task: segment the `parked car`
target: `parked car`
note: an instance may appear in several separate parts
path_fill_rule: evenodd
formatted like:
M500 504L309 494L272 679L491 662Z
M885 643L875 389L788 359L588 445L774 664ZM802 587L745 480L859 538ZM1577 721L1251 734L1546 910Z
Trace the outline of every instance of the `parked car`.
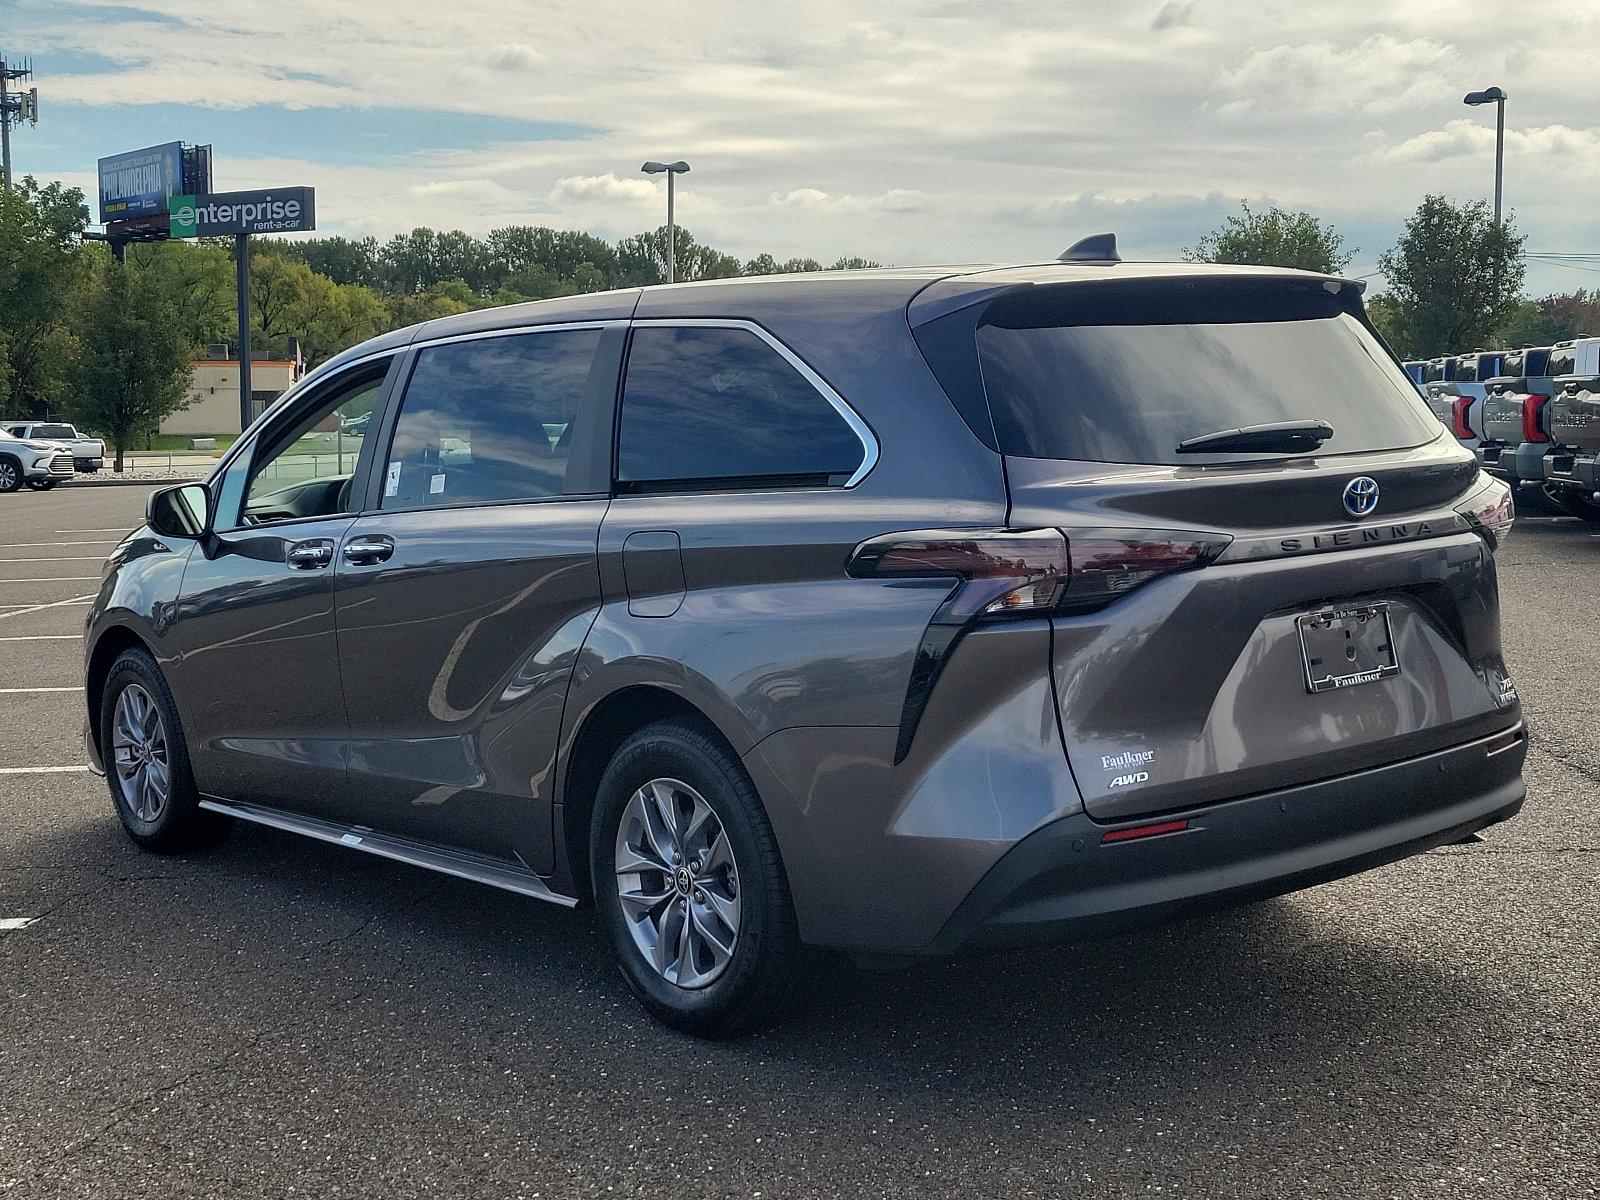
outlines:
M71 453L60 443L40 441L13 435L6 429L0 427L0 493L13 492L25 485L31 489L43 491L51 489L64 478L69 479L74 475Z
M104 465L105 448L103 440L80 434L73 425L59 422L40 423L9 423L3 429L12 436L28 440L57 442L66 445L72 454L76 472L97 473Z
M1098 260L988 269L908 269L722 281L577 296L447 317L370 340L313 371L246 432L207 480L154 493L145 524L111 554L85 635L88 750L132 839L161 852L207 843L235 817L570 905L592 903L630 988L663 1021L705 1035L769 1019L800 990L806 945L894 960L1059 938L1299 889L1465 838L1522 805L1523 719L1500 649L1494 554L1513 522L1509 490L1443 434L1365 319L1358 283L1280 269L1114 262ZM355 472L289 478L275 465L328 417L373 408Z
M1554 383L1548 374L1549 348L1532 348L1506 352L1499 366L1502 373L1484 380L1486 394L1482 412L1483 437L1476 450L1480 464L1486 472L1509 483L1516 490L1528 485L1542 492L1545 485L1544 459L1551 447L1548 407Z
M1544 461L1545 479L1558 503L1571 514L1592 522L1600 522L1600 426L1600 373L1559 375L1553 381L1553 393L1549 406L1549 429L1555 445Z

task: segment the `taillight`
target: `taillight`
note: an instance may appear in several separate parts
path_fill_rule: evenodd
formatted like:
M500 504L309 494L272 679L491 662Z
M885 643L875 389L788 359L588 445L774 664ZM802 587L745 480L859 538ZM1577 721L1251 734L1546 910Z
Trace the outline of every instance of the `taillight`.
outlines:
M1467 417L1473 398L1469 396L1457 396L1452 403L1452 430L1457 439L1469 439L1475 436L1468 424Z
M1499 548L1511 530L1515 517L1515 508L1511 488L1502 481L1486 476L1480 476L1486 482L1454 511L1467 519L1475 531L1482 535L1492 548Z
M1521 403L1523 441L1539 443L1546 442L1550 439L1542 426L1542 414L1551 397L1545 395L1531 394L1523 397Z
M941 529L889 533L858 544L846 569L853 578L949 578L955 584L931 620L914 661L903 709L895 762L905 759L936 680L962 634L975 624L1010 618L1093 611L1162 575L1206 565L1228 545L1228 536L1175 531L1110 529L1074 530Z

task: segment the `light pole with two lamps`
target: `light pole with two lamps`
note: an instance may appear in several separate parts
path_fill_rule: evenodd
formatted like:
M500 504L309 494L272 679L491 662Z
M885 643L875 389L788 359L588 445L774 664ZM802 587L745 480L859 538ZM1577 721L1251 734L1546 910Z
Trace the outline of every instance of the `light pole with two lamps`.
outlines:
M674 207L674 179L677 174L689 172L690 168L686 161L679 160L669 164L651 160L644 163L641 168L642 173L652 174L667 173L667 231L666 282L670 284L675 281L675 230Z
M1494 220L1497 226L1501 223L1504 131L1504 118L1506 95L1500 87L1492 86L1484 90L1469 92L1462 101L1469 106L1479 106L1492 103L1497 107L1494 207Z

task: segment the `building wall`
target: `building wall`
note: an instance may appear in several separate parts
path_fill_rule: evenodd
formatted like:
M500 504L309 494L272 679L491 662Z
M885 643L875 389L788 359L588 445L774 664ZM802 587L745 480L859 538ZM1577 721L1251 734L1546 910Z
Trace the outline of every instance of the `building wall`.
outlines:
M238 387L239 362L235 360L208 359L195 362L189 386L189 405L166 417L159 431L164 434L197 436L237 434L241 432ZM263 400L270 401L294 383L296 364L287 360L251 360L251 387L258 411Z

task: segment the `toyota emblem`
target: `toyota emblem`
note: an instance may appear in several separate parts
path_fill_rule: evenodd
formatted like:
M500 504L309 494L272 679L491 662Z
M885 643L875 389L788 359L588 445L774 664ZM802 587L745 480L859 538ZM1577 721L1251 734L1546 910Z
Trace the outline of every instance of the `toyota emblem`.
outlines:
M1380 490L1377 481L1370 477L1362 476L1350 480L1346 485L1343 492L1343 504L1349 514L1356 518L1368 516L1376 510L1378 503Z

